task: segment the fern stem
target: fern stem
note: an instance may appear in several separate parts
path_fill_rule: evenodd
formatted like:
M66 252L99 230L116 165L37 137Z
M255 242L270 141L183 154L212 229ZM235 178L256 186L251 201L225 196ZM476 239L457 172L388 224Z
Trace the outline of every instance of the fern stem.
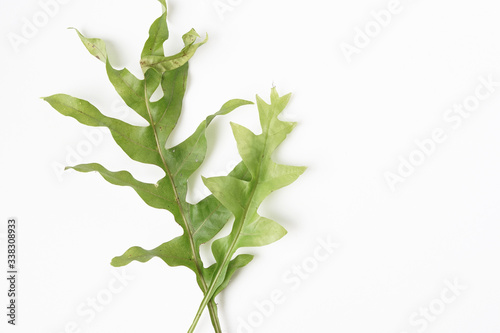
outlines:
M217 268L211 283L199 307L188 333L193 333L195 328L197 325L205 308L213 300L213 296L218 285L218 281L223 272L227 267L232 257L236 251L236 245L241 234L242 229L245 224L250 208L253 199L258 185L262 169L262 161L260 161L257 173L250 182L253 183L251 193L249 199L246 204L240 223L234 222L239 226L235 233L236 234L230 246L228 251L222 261ZM262 151L266 151L269 137L269 132L262 133L265 137ZM268 122L272 122L270 118Z
M196 270L196 274L202 283L201 289L204 294L207 292L207 286L202 272L202 268L200 264L201 259L195 249L194 240L192 236L192 231L186 219L184 209L180 202L180 199L174 179L166 162L158 136L149 103L149 99L147 95L147 84L145 79L144 84L144 91L146 107L150 120L150 124L152 128L159 153L164 166L164 170L168 177L172 186L177 204L183 220L185 229L188 234L191 248L194 258ZM222 333L217 312L217 307L214 301L211 301L209 305L207 301L204 307L208 305L212 324L216 333Z
M216 333L222 333L222 328L221 330L220 322L218 317L217 306L213 299L211 300L208 305L213 328Z

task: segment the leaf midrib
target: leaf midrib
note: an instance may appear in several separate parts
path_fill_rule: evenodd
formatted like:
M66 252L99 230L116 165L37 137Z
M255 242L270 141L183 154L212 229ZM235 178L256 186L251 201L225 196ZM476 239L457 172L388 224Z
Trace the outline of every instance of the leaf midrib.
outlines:
M246 204L244 209L244 213L241 220L242 221L238 227L236 235L233 240L221 264L217 269L216 275L212 278L210 287L206 295L210 295L215 292L215 289L219 287L216 285L217 281L222 273L224 269L228 264L236 250L235 249L237 243L240 237L248 215L250 206L258 186L264 160L260 159L259 163L259 167L258 171L256 175L251 181L253 187L249 198ZM270 117L268 126L268 130L265 133L264 145L262 151L265 152L267 148L267 144L269 136L270 123L274 118Z
M144 93L146 105L154 135L158 150L166 173L171 183L173 192L174 192L175 200L182 218L189 241L194 260L195 265L199 278L202 283L204 293L206 292L207 288L206 282L203 276L201 267L200 266L200 262L198 257L191 227L186 218L174 180L165 158L158 136L154 122L149 104L149 100L147 97L147 83L145 79L144 84Z

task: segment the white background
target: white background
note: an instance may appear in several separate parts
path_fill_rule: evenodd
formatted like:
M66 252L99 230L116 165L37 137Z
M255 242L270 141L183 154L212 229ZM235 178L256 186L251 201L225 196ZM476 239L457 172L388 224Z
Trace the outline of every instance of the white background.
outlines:
M254 0L250 1L169 0L170 38L166 45L167 53L176 53L182 45L180 36L193 27L201 34L209 33L209 42L200 48L190 63L190 75L183 116L170 145L184 140L204 117L232 98L254 99L255 93L267 100L273 84L281 94L294 93L283 118L300 123L275 156L279 162L310 167L295 184L270 196L260 212L287 227L289 235L269 247L247 250L257 257L237 275L218 301L224 332L334 332L339 333L500 332L500 272L499 268L500 171L500 86L496 85L467 118L445 118L453 104L476 101L475 92L484 77L500 82L500 23L496 0L401 0L389 23L378 31L372 11L381 12L391 1L336 1ZM106 40L113 65L140 75L139 56L151 22L161 13L157 1L107 0L61 1L54 15L43 23L43 0L0 1L0 85L2 108L0 113L1 191L0 219L16 216L20 223L18 327L7 326L4 305L7 301L5 278L0 284L1 332L74 332L186 332L201 298L191 272L184 268L170 268L156 258L146 264L133 263L121 271L109 266L110 259L136 244L151 249L181 233L169 213L147 207L132 190L107 184L98 174L58 173L55 165L66 165L72 151L89 147L88 128L56 112L38 97L64 92L90 101L105 113L137 121L121 103L106 77L103 64L90 56L69 26L78 27L85 35ZM190 200L202 198L200 176L223 175L238 158L228 121L234 121L258 130L255 106L245 107L215 122L209 131L210 156L192 181ZM130 161L106 132L101 140L94 130L94 142L80 162L100 162L112 170L128 169L140 180L155 182L158 170ZM388 171L397 175L401 162L412 157L421 163L391 189L385 177ZM438 128L447 138L424 156L415 141L427 141ZM319 262L314 255L316 248L329 239L339 246ZM92 316L88 301L99 296L108 303ZM1 266L5 272L5 222L1 223ZM348 61L340 46L354 45L357 36L358 50ZM272 307L268 304L274 289L283 293L283 302ZM115 281L114 272L133 277L125 286ZM359 31L368 27L372 37L362 46ZM40 28L27 35L22 27L36 20ZM213 331L205 314L198 332ZM215 4L225 3L231 10L218 13ZM15 35L26 39L16 47L10 40ZM110 283L121 290L108 299ZM457 283L466 290L451 290L449 284ZM430 307L428 318L419 313ZM292 273L295 266L306 273Z

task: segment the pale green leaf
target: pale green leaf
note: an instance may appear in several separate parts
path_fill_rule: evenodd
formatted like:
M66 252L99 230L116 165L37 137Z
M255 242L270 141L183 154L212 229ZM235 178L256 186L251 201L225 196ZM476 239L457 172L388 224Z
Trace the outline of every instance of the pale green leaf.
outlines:
M208 304L214 326L219 333L216 307L213 298L226 287L238 269L245 266L254 258L251 254L234 255L241 248L267 245L283 237L287 232L279 223L258 215L259 206L270 193L293 182L304 172L305 168L278 164L272 161L271 156L275 150L293 129L296 124L279 120L278 116L288 103L290 95L280 97L274 88L271 93L271 103L267 104L257 96L257 102L262 130L262 134L256 135L241 125L231 124L233 132L242 161L226 176L202 179L213 194L194 204L187 202L188 180L204 161L207 153L206 130L215 117L229 113L238 107L253 103L236 98L222 105L220 110L206 117L191 135L175 146L167 149L166 145L180 118L185 94L190 60L200 46L206 42L208 37L197 43L199 34L193 29L182 36L184 47L178 54L165 56L164 44L169 38L166 0L158 0L162 7L162 14L152 24L141 54L140 64L145 78L138 78L127 69L115 69L108 55L105 42L98 38L88 38L75 29L80 39L90 54L104 63L109 80L125 103L148 123L144 126L137 126L106 115L89 102L69 95L59 94L44 98L58 112L88 126L108 128L114 140L132 160L161 168L165 175L154 184L138 181L127 171L111 171L96 162L68 167L84 173L95 171L112 185L131 187L147 205L170 212L183 231L182 235L170 240L151 250L136 246L129 248L123 255L113 258L112 266L125 266L133 261L146 262L157 256L170 266L185 266L195 273L197 282L204 295L201 311ZM204 267L200 254L200 246L213 239L233 217L234 221L231 234L213 241L212 250L216 263L209 267ZM152 96L159 88L163 94L157 101L151 101Z
M232 124L233 133L237 143L238 151L251 176L249 180L245 179L239 179L230 175L203 179L205 184L217 199L233 213L235 220L230 234L214 241L212 245L212 251L217 263L210 268L211 276L206 278L211 283L205 295L191 328L195 326L203 309L225 284L230 273L230 266L235 253L239 248L262 246L276 241L286 235L286 230L279 224L258 214L258 209L265 198L272 192L293 182L305 171L305 167L286 166L275 163L271 157L276 149L293 129L296 124L279 120L278 115L283 111L290 98L290 94L280 97L274 87L271 92L271 103L267 104L257 96L257 103L262 130L261 134L257 135L241 125Z
M122 266L134 261L146 262L156 255L171 266L186 266L195 272L198 284L205 294L207 283L204 279L204 267L199 252L199 246L213 238L232 217L232 213L212 195L195 204L191 204L186 201L188 177L201 166L204 161L207 149L206 128L216 116L226 114L240 106L252 103L244 100L232 100L224 104L219 111L203 120L192 135L175 147L167 149L166 144L179 119L185 94L188 71L188 61L206 40L196 44L198 34L193 29L183 36L184 47L177 55L165 57L163 46L169 35L166 19L167 11L165 0L159 0L162 6L162 15L151 25L148 38L143 48L140 61L144 74L144 79L137 78L126 68L118 70L113 67L107 53L105 42L98 38L88 38L75 29L80 39L90 54L105 63L108 77L118 94L128 106L148 122L147 126L135 126L118 119L106 116L93 105L87 101L64 94L58 94L44 98L50 105L62 114L73 118L86 126L107 127L110 131L114 140L130 158L136 161L157 166L165 172L165 176L153 184L144 183L137 180L127 171L111 171L96 163L78 165L71 168L81 172L96 171L107 181L114 185L131 187L150 206L170 211L183 230L183 235L166 242L153 250L146 250L140 247L132 247L122 255L113 259L112 264L116 266ZM232 176L244 179L249 177L248 168L242 163L231 172ZM152 102L151 97L159 86L164 94L159 100ZM240 267L245 260L240 259L231 267ZM212 321L217 312L213 303L211 309Z

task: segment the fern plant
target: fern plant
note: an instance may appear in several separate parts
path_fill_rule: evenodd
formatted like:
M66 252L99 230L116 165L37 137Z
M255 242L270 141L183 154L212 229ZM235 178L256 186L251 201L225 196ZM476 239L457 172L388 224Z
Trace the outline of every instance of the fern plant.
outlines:
M261 246L274 242L286 234L286 230L277 223L258 214L257 209L268 194L295 181L304 171L304 167L287 166L274 163L270 156L296 124L279 120L278 116L289 102L290 94L280 97L274 87L271 92L271 103L267 104L257 96L257 103L262 131L258 136L239 124L231 124L242 160L227 176L202 179L212 193L194 205L186 201L188 179L203 163L207 150L206 129L215 117L227 114L239 107L254 103L240 99L234 99L223 104L220 110L204 119L193 134L176 146L167 149L166 143L176 125L182 110L188 72L188 62L195 52L207 39L197 43L199 36L194 29L183 35L184 48L178 54L166 56L163 47L169 36L166 17L167 9L165 0L159 0L162 6L162 15L154 21L149 31L149 36L142 50L140 63L145 78L139 79L126 69L117 70L112 66L106 50L106 45L101 39L84 37L77 29L77 34L89 52L105 64L108 78L125 103L148 122L148 126L137 126L104 115L97 108L87 101L63 94L57 94L43 99L64 116L69 116L88 126L107 127L115 141L132 160L160 167L166 175L154 184L138 181L127 171L110 171L98 163L83 164L67 167L82 172L96 171L110 184L132 187L147 205L155 208L168 210L183 230L183 234L150 250L135 246L130 248L122 255L112 259L111 264L116 267L124 266L133 261L146 262L155 257L161 258L168 266L185 266L194 272L197 283L203 294L202 301L188 332L193 332L205 308L208 308L215 332L222 332L219 320L215 297L228 285L233 274L252 260L254 256L247 254L234 255L239 248ZM200 246L216 237L219 232L234 216L234 221L231 233L225 237L214 240L212 250L216 263L206 268L200 255ZM151 97L159 87L164 95L158 100L152 102Z

